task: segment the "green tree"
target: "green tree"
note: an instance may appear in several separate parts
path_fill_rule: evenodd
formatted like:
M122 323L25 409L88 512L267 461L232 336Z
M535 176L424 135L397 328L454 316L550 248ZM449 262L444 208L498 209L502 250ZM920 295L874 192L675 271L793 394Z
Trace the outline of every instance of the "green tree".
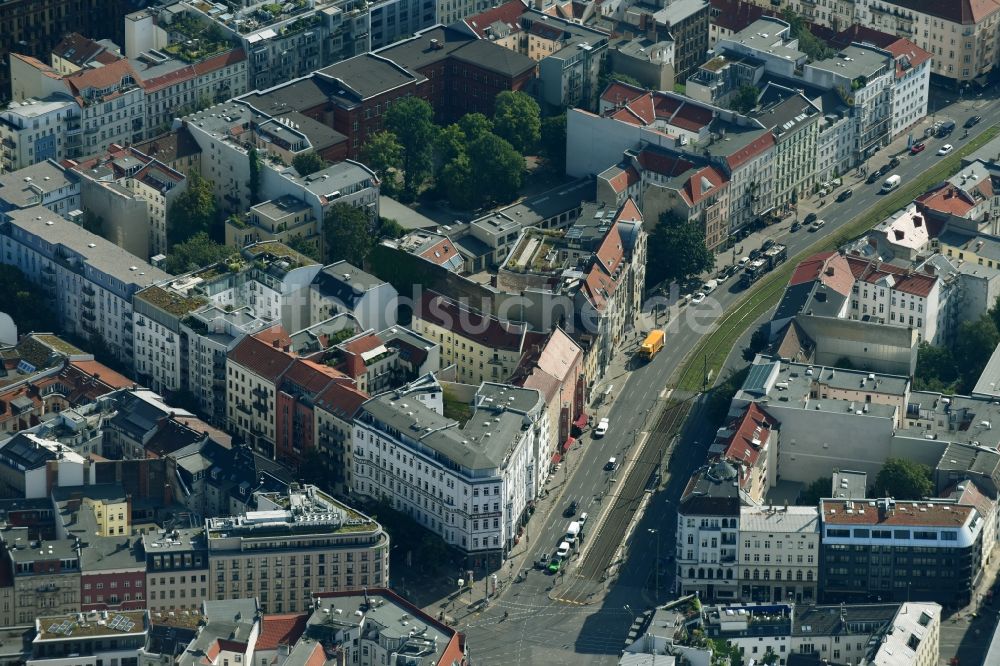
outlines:
M1000 296L998 296L995 302L993 307L988 311L990 317L993 321L998 330L1000 330Z
M402 149L402 157L404 173L404 189L409 196L415 196L418 189L432 170L433 142L436 130L433 120L433 110L425 100L415 97L408 97L391 105L386 114L386 128L395 135Z
M926 341L921 343L918 349L917 361L914 374L914 390L948 393L953 392L959 376L954 357L950 349L942 346L935 346Z
M374 244L369 218L363 210L346 203L339 203L330 207L324 221L323 228L327 263L346 260L362 269Z
M494 129L493 122L483 114L479 113L470 113L465 115L459 120L458 125L465 136L466 144L470 143L487 134L493 133Z
M959 389L962 393L970 392L985 368L987 362L1000 341L1000 333L989 314L984 314L978 320L962 322L959 327L953 347L953 354L956 366L960 371L961 379Z
M732 99L729 105L731 109L740 113L747 113L756 107L758 97L760 93L759 89L751 85L743 85Z
M185 191L178 195L167 214L167 237L170 245L182 243L200 233L209 235L213 232L218 216L218 210L213 194L211 184L196 171L192 171L188 176L188 182Z
M748 345L743 351L743 357L747 362L752 361L755 356L767 348L769 341L769 325L765 324L758 327L752 334Z
M541 122L539 152L554 172L561 174L565 172L566 162L566 113L546 118Z
M731 370L727 376L708 393L705 404L705 416L709 423L722 426L727 415L733 398L738 390L742 387L749 373L749 365L738 371Z
M260 187L261 159L256 148L252 146L248 152L249 172L250 176L249 181L249 193L251 206L261 202Z
M798 39L799 50L805 53L812 61L825 59L831 57L834 52L813 34L809 28L810 24L804 17L798 14L790 7L785 7L782 11L782 19L789 23L792 37Z
M616 72L611 69L610 57L602 60L600 68L597 89L602 92L613 82L618 82L644 89L646 87L633 77L629 75Z
M291 248L297 251L315 261L322 263L323 260L317 237L306 237L300 234L288 240L286 244Z
M378 226L379 232L379 236L385 238L398 239L406 234L406 230L401 226L397 220L390 218L380 217Z
M323 158L312 150L295 156L292 161L292 165L300 176L304 177L326 168L327 164Z
M697 222L689 222L674 215L668 211L661 214L659 222L648 239L647 250L647 283L655 285L665 280L669 281L680 282L710 269L714 264L714 257L705 244L704 228Z
M541 119L539 106L535 100L525 93L518 91L505 91L496 96L495 111L493 120L495 133L502 138L506 139L519 153L525 154L534 150L540 138Z
M223 245L212 240L207 233L201 231L183 242L171 246L164 265L166 271L175 275L198 269L225 259L234 252L233 248Z
M30 282L18 268L5 264L0 264L0 284L4 285L0 292L0 311L9 315L16 325L19 336L31 332L57 332L58 327L56 315L49 305L55 299L43 297L41 290Z
M362 161L378 175L382 183L382 189L386 194L390 195L396 191L396 177L395 172L402 168L403 149L393 132L381 131L369 137L362 149Z
M462 153L445 166L442 172L439 184L444 195L452 207L462 210L468 210L476 207L480 201L478 191L477 180L473 171L468 155Z
M796 504L803 506L817 506L820 500L831 496L832 492L832 477L820 477L805 487L800 493Z
M487 134L469 144L468 151L469 164L476 165L475 178L480 202L493 203L507 203L515 199L521 186L525 167L524 157L514 149L508 141L493 134Z
M905 459L895 458L888 458L876 477L874 487L874 494L878 497L889 497L899 500L918 500L933 494L933 485L931 477L931 470L928 466Z

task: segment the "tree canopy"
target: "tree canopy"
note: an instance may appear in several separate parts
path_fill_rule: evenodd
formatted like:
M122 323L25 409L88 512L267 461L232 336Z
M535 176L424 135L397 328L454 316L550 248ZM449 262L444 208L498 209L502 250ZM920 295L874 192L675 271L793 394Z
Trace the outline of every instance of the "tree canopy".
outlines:
M878 497L889 497L899 500L918 500L933 494L933 485L931 477L931 470L928 466L905 459L895 458L888 458L876 477L874 487L874 494Z
M492 133L494 130L493 122L483 114L479 113L470 113L465 115L459 120L458 125L464 134L466 143L474 141L484 135Z
M319 246L318 237L306 237L300 234L288 240L286 244L292 249L297 251L315 261L322 263L323 259Z
M4 285L0 293L0 311L10 315L17 327L18 335L33 332L56 332L58 327L56 315L49 305L51 299L41 298L39 288L28 281L24 274L14 266L0 263L0 284Z
M292 161L292 165L300 176L306 176L326 168L326 162L322 157L313 151L309 151L295 156Z
M757 103L757 100L760 93L759 89L751 85L743 85L733 97L729 105L732 110L745 114L754 109Z
M507 140L518 152L525 154L534 150L540 138L541 119L539 106L535 100L525 93L518 91L505 91L497 95L493 122L495 134Z
M810 31L808 21L802 16L798 14L790 7L785 7L782 11L782 19L789 23L792 37L798 39L799 50L805 53L813 61L832 57L834 51L825 44Z
M188 176L188 182L185 191L178 195L168 210L167 217L167 236L170 245L182 243L200 233L211 235L215 228L218 217L218 210L213 194L211 184L196 171L192 171Z
M255 146L251 147L248 152L249 172L250 177L249 182L249 189L250 205L252 206L261 202L260 187L261 159Z
M705 244L704 228L697 222L689 222L667 211L660 215L659 222L648 239L647 252L647 284L654 285L664 281L681 282L692 276L699 274L711 268L714 264L714 257Z
M175 275L191 271L222 260L233 254L234 249L216 242L205 232L198 232L187 240L172 246L164 264L164 269L168 272Z
M394 134L402 149L402 157L404 173L404 190L411 196L416 194L418 189L432 170L433 142L436 132L433 120L433 109L425 100L415 97L407 97L392 104L386 114L385 127Z
M366 260L374 245L374 239L371 232L371 225L367 215L363 210L346 203L339 203L330 207L324 221L323 229L326 255L326 261L330 263L342 260L346 260L359 268L364 267Z
M945 393L951 393L955 391L959 373L950 348L942 346L935 346L925 341L919 345L916 366L914 374L914 390L933 391Z
M485 134L468 146L469 163L476 165L475 175L476 187L480 202L493 203L507 203L515 199L521 186L525 167L524 158L504 139L493 134Z
M817 506L820 500L831 496L832 492L832 477L822 477L815 480L804 488L800 493L797 504L803 506Z
M382 182L382 190L387 194L391 195L396 189L396 177L395 172L402 168L402 159L403 149L393 132L381 131L370 136L362 148L362 161L376 173Z

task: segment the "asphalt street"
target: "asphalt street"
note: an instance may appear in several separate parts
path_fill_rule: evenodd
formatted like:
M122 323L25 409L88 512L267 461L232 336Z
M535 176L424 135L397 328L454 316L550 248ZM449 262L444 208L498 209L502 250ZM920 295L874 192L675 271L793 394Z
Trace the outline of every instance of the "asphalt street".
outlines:
M640 521L625 535L604 520L651 429L659 407L669 399L685 400L689 396L672 396L668 388L671 377L712 324L742 295L735 276L722 285L702 304L674 310L663 351L649 363L635 366L627 374L607 377L594 389L596 394L612 383L611 402L596 413L611 418L608 435L597 440L587 431L563 464L571 465L565 481L550 489L528 526L528 540L505 574L509 580L486 608L459 621L459 628L467 633L473 662L479 665L502 664L615 664L636 614L672 597L675 505L691 472L702 463L716 426L703 417L700 403L695 403L669 461L660 491L649 494ZM851 173L844 180L855 193L842 203L829 196L817 215L828 222L822 230L789 232L793 217L745 240L741 254L747 254L766 235L787 244L790 259L821 237L837 234L840 227L880 201L879 187L884 178L869 186ZM908 181L938 161L937 148L946 142L960 147L963 121L975 112L984 120L970 131L970 138L1000 120L1000 106L978 99L948 106L939 101L937 115L954 118L959 126L950 139L926 139L927 149L916 156L900 155L901 164L891 172ZM581 548L557 576L536 569L517 577L542 554L555 551L570 519L562 513L572 499L579 503L577 514L587 511L589 518ZM589 558L601 558L621 545L622 561L610 561L598 575ZM872 171L888 161L890 156L885 149L868 162ZM619 468L611 473L603 468L611 455L617 457ZM622 348L629 355L639 341L633 337ZM602 538L615 539L610 546Z

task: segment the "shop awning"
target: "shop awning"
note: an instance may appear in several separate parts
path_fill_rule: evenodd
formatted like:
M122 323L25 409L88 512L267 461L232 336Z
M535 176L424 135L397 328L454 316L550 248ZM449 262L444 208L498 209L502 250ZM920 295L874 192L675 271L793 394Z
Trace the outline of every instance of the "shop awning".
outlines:
M587 414L581 412L577 419L572 424L578 428L582 428L586 426L588 422L588 418Z
M563 452L567 452L576 441L575 437L568 437L564 443L562 448Z
M551 459L552 464L557 464L561 461L562 457L561 453L556 452L552 457L552 461Z

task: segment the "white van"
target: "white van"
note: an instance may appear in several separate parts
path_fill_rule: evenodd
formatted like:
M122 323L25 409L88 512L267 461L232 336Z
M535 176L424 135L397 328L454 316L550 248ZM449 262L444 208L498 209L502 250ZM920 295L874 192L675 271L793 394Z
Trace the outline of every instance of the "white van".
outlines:
M896 175L892 175L885 180L881 188L881 193L886 193L890 192L895 189L900 185L901 180L900 176Z
M711 279L704 284L701 290L701 292L707 295L714 291L718 286L718 281L714 279Z

